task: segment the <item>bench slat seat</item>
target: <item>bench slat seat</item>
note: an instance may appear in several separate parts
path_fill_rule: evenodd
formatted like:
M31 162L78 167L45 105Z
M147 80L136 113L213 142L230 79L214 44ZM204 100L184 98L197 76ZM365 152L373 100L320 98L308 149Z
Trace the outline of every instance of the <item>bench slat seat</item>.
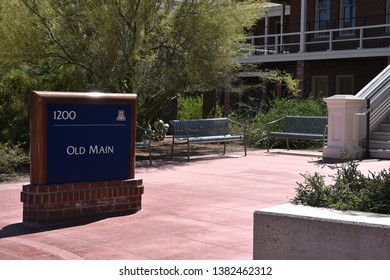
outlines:
M245 156L246 154L246 125L235 122L227 118L211 118L209 119L179 120L174 120L170 121L171 126L173 129L172 136L171 159L173 156L174 144L187 144L187 157L189 161L189 145L195 143L224 143L224 155L226 151L226 143L234 141L244 141ZM243 134L231 134L229 125L236 125L243 128Z
M322 140L324 145L327 134L327 128L328 118L321 116L286 116L271 122L267 123L267 151L269 151L271 138L281 138L286 139L287 149L289 149L289 144L288 139L316 140ZM271 126L283 122L283 127L282 131L271 131Z
M212 136L194 137L189 137L188 140L189 141L192 143L206 143L219 142L223 142L228 141L226 142L238 140L243 140L244 135L222 135L220 136ZM185 140L187 138L181 138L181 140Z
M149 146L149 142L147 139L146 141L138 142L136 142L136 148L142 149L145 148L149 148L150 144Z
M316 134L298 133L290 133L286 132L284 133L272 132L271 131L270 136L277 138L286 138L305 139L322 139L324 135L322 134Z

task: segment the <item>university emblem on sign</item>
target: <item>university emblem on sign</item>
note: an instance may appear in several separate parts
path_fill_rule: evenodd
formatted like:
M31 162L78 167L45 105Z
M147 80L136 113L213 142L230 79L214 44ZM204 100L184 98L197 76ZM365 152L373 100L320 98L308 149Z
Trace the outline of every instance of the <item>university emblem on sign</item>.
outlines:
M118 110L118 114L116 118L117 121L126 121L126 118L124 110Z

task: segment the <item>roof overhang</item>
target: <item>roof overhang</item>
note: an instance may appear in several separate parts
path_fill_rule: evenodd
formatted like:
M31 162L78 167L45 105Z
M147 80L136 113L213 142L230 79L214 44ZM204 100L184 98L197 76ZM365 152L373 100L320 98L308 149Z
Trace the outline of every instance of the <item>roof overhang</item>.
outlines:
M385 57L390 56L390 47L388 48L359 49L353 50L344 50L332 51L312 52L294 53L286 54L264 55L257 55L245 57L239 57L238 59L239 63L245 64L258 63L286 62L291 61L319 60L336 59L362 58L371 57Z
M269 72L265 71L243 71L238 73L238 77L243 78L264 78L272 76L273 74Z
M265 3L263 6L265 10L265 16L272 17L279 17L283 15L283 4L274 3L272 2L267 2L269 3ZM290 15L290 5L285 5L285 8L284 15Z

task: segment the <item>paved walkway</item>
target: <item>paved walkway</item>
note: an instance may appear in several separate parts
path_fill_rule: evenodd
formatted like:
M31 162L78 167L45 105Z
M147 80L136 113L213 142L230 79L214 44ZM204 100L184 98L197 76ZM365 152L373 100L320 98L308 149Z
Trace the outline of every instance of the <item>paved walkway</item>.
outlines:
M170 162L155 162L152 167L138 164L136 170L136 176L143 179L145 188L143 199L143 210L133 215L109 218L79 225L59 228L30 228L22 224L22 204L20 200L21 186L28 182L0 185L0 259L38 259L42 260L55 259L75 260L80 259L124 259L145 260L149 259L204 260L226 260L233 259L248 260L252 259L252 240L253 214L255 210L286 203L295 193L296 182L303 182L301 173L318 171L324 175L331 172L328 168L321 169L313 163L318 160L319 153L286 153L276 150L269 153L261 151L249 151L247 158L240 153L214 158L193 159L190 163L178 160ZM361 162L360 168L366 175L369 170L374 172L389 168L390 161L378 160L366 160Z

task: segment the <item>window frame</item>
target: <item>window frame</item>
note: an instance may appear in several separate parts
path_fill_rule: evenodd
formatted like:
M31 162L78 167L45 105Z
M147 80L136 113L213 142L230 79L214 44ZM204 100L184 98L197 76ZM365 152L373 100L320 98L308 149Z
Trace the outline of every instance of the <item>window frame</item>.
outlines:
M329 76L327 75L313 75L311 78L311 95L317 98L320 97L328 97L329 95ZM317 91L318 83L318 81L321 79L326 79L326 90L323 92L320 91L320 92Z
M336 75L335 82L335 94L348 95L354 95L354 75ZM341 79L344 79L342 78L346 78L350 79L349 87L351 88L351 92L349 93L345 92L341 92L342 82L341 84Z
M315 29L316 31L325 30L329 30L330 28L329 23L330 25L330 20L331 4L330 0L316 0L315 22ZM322 33L316 33L316 37L329 37L329 32L324 32ZM325 8L321 7L320 3L321 1L325 2ZM321 15L324 10L325 12L325 19L323 20ZM325 28L321 26L324 24Z
M345 28L356 27L356 0L340 0L340 28ZM356 31L352 30L351 30L340 31L340 35L349 35L354 33ZM347 19L350 23L351 22L350 26L345 26L345 23ZM345 18L346 12L345 12L347 9L349 12L349 16ZM347 2L349 3L344 3Z

